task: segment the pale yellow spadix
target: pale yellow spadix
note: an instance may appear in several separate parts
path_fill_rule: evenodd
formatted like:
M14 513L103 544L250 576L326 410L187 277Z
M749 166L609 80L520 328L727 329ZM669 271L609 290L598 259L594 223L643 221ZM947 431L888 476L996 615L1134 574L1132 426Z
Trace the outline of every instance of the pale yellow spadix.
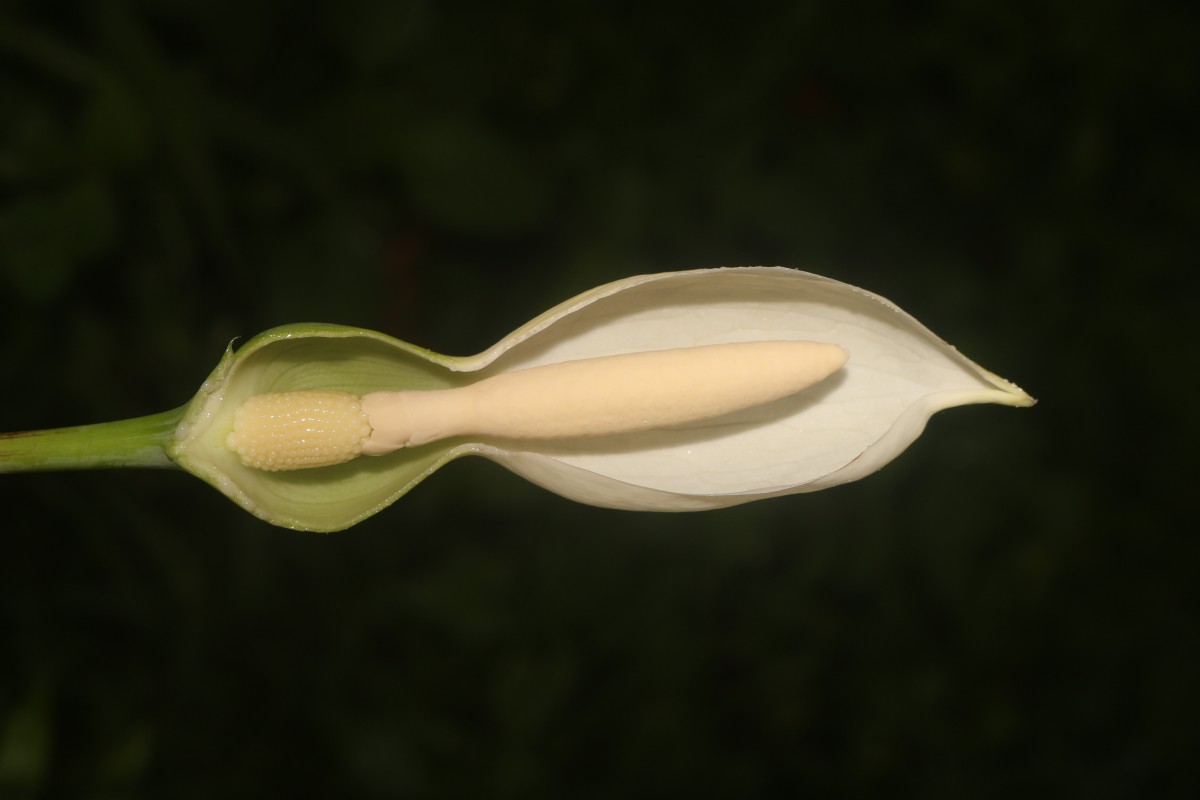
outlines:
M698 422L774 401L797 393L827 378L845 364L849 353L838 345L805 341L756 341L642 352L569 361L498 374L463 387L428 391L373 392L359 398L344 392L290 392L252 397L238 409L227 444L247 466L273 471L332 465L363 455L379 455L456 436L474 435L506 439L571 439L658 429Z
M538 440L590 437L655 429L697 422L770 402L796 393L825 379L845 363L848 353L838 345L804 341L759 341L651 351L562 362L497 375L461 388L431 391L377 392L363 396L362 407L374 430L363 446L364 454L379 454L455 436L469 435Z
M227 446L236 453L245 465L267 471L283 471L327 466L351 460L361 454L363 442L371 434L371 427L360 405L360 398L350 393L335 391L294 391L256 395L250 398L236 410L233 430L226 439Z

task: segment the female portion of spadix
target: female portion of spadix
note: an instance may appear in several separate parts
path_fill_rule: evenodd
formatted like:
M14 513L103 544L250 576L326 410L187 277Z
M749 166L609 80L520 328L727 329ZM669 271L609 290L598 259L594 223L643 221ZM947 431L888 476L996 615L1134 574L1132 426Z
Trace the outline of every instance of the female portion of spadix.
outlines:
M760 341L643 352L563 362L499 374L463 387L428 391L374 392L360 398L346 392L304 391L265 394L250 398L238 410L227 444L247 466L272 471L334 465L362 455L378 455L447 438L472 435L511 439L565 439L630 433L692 423L772 402L801 391L827 378L843 366L849 354L838 345L803 341Z

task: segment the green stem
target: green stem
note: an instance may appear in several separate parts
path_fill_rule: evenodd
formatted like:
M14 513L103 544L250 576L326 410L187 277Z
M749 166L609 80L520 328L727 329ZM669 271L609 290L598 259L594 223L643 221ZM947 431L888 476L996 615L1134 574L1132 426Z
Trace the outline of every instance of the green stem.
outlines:
M16 433L0 433L0 473L11 472L88 469L122 467L171 467L175 464L167 457L166 450L185 409L179 408L168 412L127 420L82 426Z

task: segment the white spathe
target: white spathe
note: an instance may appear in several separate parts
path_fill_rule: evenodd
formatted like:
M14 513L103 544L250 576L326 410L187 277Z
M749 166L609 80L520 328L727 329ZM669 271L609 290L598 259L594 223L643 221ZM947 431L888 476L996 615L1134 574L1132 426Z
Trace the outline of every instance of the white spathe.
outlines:
M614 508L673 511L723 507L769 496L816 490L852 481L878 470L915 441L934 412L976 402L1028 407L1035 401L1016 386L979 367L888 300L861 289L828 278L784 268L726 268L639 276L603 286L550 310L476 357L452 360L451 368L487 375L551 363L647 350L762 340L807 340L838 344L851 354L845 368L813 388L767 405L687 426L565 442L489 441L459 445L453 455L477 454L491 459L549 490L585 503Z
M953 406L983 402L1026 407L1035 401L1020 389L976 365L889 301L848 284L788 268L716 268L639 276L598 287L549 310L475 357L448 357L367 329L312 323L288 325L266 331L226 354L186 408L167 451L170 458L256 515L276 525L309 531L340 531L386 508L450 460L470 454L486 457L561 495L593 505L640 510L684 511L723 507L772 496L816 490L855 480L880 469L916 439L933 413ZM454 389L523 369L608 356L730 343L780 340L821 342L839 346L849 355L843 367L824 380L796 394L739 411L663 428L569 440L508 439L469 434L312 469L269 471L244 462L229 444L240 408L252 397L269 393L342 392L361 398L376 392L420 392ZM732 378L726 373L712 376L713 384Z

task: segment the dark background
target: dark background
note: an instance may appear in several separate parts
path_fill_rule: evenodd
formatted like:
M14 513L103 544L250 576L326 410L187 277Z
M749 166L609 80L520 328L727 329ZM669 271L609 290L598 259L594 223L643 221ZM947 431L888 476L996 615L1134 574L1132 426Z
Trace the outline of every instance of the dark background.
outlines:
M29 429L128 417L172 408L189 399L231 338L313 319L371 327L449 354L475 353L554 303L601 283L639 273L723 265L784 264L835 277L890 297L976 360L1040 398L1034 410L970 407L939 415L918 443L879 475L835 490L692 515L626 514L571 504L482 461L455 462L380 515L340 535L298 534L262 524L186 473L141 471L1 476L0 498L0 797L518 797L707 796L1184 797L1197 788L1197 538L1184 527L1194 515L1194 360L1197 173L1197 11L1182 4L957 2L700 4L170 1L0 2L0 429Z

